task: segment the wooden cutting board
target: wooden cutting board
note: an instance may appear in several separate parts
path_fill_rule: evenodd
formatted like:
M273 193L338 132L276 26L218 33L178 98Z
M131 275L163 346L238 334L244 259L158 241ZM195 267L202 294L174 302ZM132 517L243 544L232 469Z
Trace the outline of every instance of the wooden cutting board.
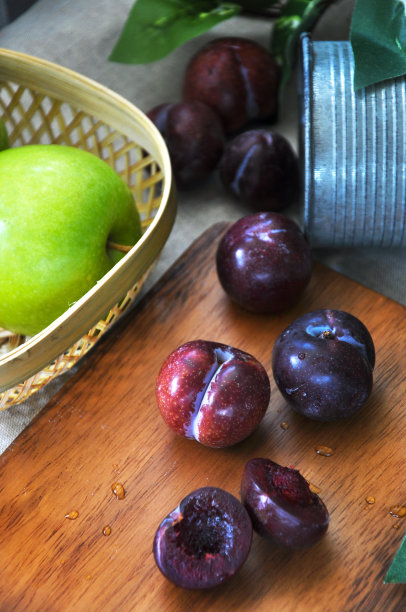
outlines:
M315 266L313 278L299 305L280 316L255 316L230 303L218 284L214 264L216 246L225 224L212 227L187 251L143 301L98 344L77 373L0 458L0 607L1 611L117 611L245 610L268 611L398 611L406 608L406 585L383 585L383 579L405 531L406 519L396 519L389 513L392 506L406 503L405 470L406 448L406 308L320 265ZM153 535L162 518L190 491L205 485L221 486L239 497L240 478L246 461L258 455L296 468L319 489L332 517L327 535L315 547L300 553L277 548L255 535L249 559L237 575L220 587L205 592L181 590L166 580L155 566L152 551ZM271 377L272 397L267 416L253 436L234 447L217 451L171 434L163 422L155 404L154 387L158 369L166 356L181 343L199 337L238 346L259 358ZM302 313L321 306L348 310L363 320L374 338L377 352L374 392L360 414L344 422L326 424L313 422L290 411L272 379L271 354L274 341L284 327ZM124 486L125 498L117 499L111 488L116 481ZM314 452L319 445L330 446L334 453L328 457ZM64 517L75 510L79 513L75 521ZM370 495L376 503L365 502ZM109 526L110 536L102 533Z

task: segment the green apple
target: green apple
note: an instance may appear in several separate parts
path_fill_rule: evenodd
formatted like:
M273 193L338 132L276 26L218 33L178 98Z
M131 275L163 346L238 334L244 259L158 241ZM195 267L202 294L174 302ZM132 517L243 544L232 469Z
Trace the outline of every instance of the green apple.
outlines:
M3 120L1 118L0 120L0 151L5 149L9 147L9 142L7 130Z
M13 332L33 336L49 324L92 287L125 253L108 246L109 241L123 245L133 245L141 236L140 219L130 189L122 178L105 162L94 155L76 148L60 145L29 145L0 151L0 325Z

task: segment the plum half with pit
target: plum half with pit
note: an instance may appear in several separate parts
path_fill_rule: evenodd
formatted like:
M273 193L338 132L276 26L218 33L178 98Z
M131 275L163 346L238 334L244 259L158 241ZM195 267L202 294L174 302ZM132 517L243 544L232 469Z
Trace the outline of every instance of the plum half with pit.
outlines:
M177 103L165 103L151 109L147 114L162 134L167 146L171 161L175 180L179 189L189 189L197 186L212 173L217 166L224 148L225 136L222 124L218 116L209 106L199 101L185 101Z
M216 255L217 272L220 283L229 297L243 308L256 313L274 313L283 311L297 302L310 280L312 272L312 258L310 248L302 232L295 222L280 213L272 212L261 212L246 216L238 220L226 231L219 244Z
M240 501L230 493L218 487L202 487L187 495L174 510L163 519L156 532L153 545L153 551L156 564L165 577L180 587L192 589L204 589L214 587L223 583L236 573L246 560L251 547L253 529L249 515Z
M293 549L302 549L307 548L317 543L327 531L329 523L329 514L325 505L318 495L312 492L308 483L298 470L280 465L266 458L255 458L248 461L244 469L241 485L241 498L250 516L255 530L262 536L271 540L276 544Z
M298 158L288 140L279 133L263 129L256 129L244 132L234 137L225 147L224 152L219 164L219 175L224 187L237 198L257 211L277 211L285 209L297 201L300 189Z
M199 50L191 59L185 71L183 87L183 99L188 100L199 100L214 108L223 121L227 133L231 133L241 128L251 121L273 117L276 113L280 75L279 66L267 50L256 42L242 37L225 37L210 41Z
M156 383L156 396L158 407L165 422L171 430L184 437L194 439L207 446L218 448L233 445L243 440L255 430L266 413L270 398L270 383L268 375L262 364L253 356L239 349L221 343L203 340L193 340L180 346L169 355L161 366Z
M274 379L283 396L294 410L312 419L322 421L332 421L352 416L363 406L370 395L373 383L373 371L375 363L375 350L373 340L366 326L355 316L345 311L328 309L320 309L303 315L290 324L279 336L274 345L272 356L272 364Z

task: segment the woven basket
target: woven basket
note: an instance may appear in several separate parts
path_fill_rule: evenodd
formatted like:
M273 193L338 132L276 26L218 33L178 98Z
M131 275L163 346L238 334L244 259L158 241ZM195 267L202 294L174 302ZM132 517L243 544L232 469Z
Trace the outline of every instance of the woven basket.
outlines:
M0 410L23 401L56 377L69 369L92 348L104 332L114 324L135 299L160 253L171 230L176 215L176 200L169 157L162 137L145 115L128 101L106 88L72 71L46 61L0 48L0 113L6 125L11 147L37 143L69 145L84 149L102 158L123 177L132 190L142 221L143 235L136 245L87 293L48 327L32 338L23 338L0 329Z

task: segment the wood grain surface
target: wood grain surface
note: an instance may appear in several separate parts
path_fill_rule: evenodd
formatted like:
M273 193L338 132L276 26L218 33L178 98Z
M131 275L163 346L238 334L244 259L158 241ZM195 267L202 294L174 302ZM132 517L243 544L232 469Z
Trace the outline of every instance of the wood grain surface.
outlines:
M406 585L383 584L384 577L405 532L406 519L395 519L390 513L391 506L406 503L405 472L406 446L406 308L320 265L316 265L311 283L297 306L280 316L258 316L246 313L227 299L218 283L213 260L217 242L225 227L223 223L210 229L185 254L130 314L114 327L85 360L81 369L0 458L0 611L116 611L248 610L265 611L395 611L406 610ZM255 534L249 558L237 575L220 587L205 592L178 589L163 577L155 565L152 553L153 535L162 518L190 491L205 485L221 486L239 497L240 478L247 459L257 456L295 467L317 487L331 514L330 528L322 541L304 553L277 548ZM229 449L213 450L171 433L163 423L155 404L154 389L158 369L168 353L184 342L196 338L215 340L242 348L261 360L271 377L272 395L269 410L258 430L247 440ZM377 353L373 394L359 414L343 422L328 424L313 422L290 411L272 379L271 350L277 336L296 316L318 307L342 308L361 318L373 336ZM330 457L318 455L314 450L321 444L334 450ZM126 494L121 500L111 491L114 483L122 484ZM77 511L77 519L64 518L68 514ZM373 505L366 502L367 496L375 497Z

